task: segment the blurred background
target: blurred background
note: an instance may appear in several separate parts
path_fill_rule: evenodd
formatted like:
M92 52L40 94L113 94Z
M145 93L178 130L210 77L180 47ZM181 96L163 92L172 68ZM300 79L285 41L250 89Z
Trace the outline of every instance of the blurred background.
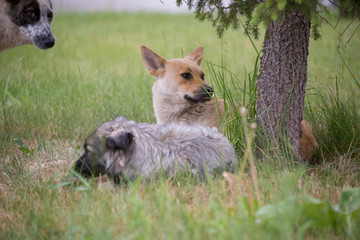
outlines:
M160 12L177 13L181 13L188 12L188 8L184 5L178 7L176 4L176 0L104 0L100 1L96 0L52 0L55 11L86 11L90 12L95 11L118 11L141 12L141 11L148 12ZM331 3L327 0L320 0L324 5L331 6ZM223 0L225 5L231 0Z
M130 0L104 0L100 1L96 0L52 0L55 11L110 11L123 11L136 12L140 11L153 12L169 12L176 13L187 12L188 10L186 6L176 7L176 0Z

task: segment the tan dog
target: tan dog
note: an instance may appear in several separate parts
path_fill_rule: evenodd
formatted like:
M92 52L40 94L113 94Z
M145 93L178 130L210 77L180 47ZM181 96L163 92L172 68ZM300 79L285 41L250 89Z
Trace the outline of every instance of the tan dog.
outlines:
M153 96L153 105L157 122L162 124L177 123L182 123L191 125L195 124L199 124L212 127L219 127L219 109L224 116L224 105L223 100L219 99L217 104L211 98L214 89L205 83L205 76L200 67L203 54L203 48L199 47L193 52L185 58L166 60L143 45L141 49L143 61L147 67L151 75L155 76L157 80L153 86L152 90Z
M182 58L167 60L152 51L143 45L141 48L142 58L150 74L156 77L157 79L152 88L153 98L153 105L157 122L163 124L178 123L182 123L191 125L196 124L219 128L222 124L221 120L225 117L224 102L222 99L212 99L213 89L205 81L205 76L200 66L203 55L203 48L199 47L186 57ZM305 159L309 160L317 147L317 143L313 135L309 125L304 119L301 123L302 136L301 141L301 152Z

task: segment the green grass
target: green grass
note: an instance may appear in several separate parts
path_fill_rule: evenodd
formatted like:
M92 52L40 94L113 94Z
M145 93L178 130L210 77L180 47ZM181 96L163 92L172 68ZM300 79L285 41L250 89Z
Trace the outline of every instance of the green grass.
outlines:
M209 23L199 23L190 15L134 14L97 13L93 14L55 14L53 29L57 42L53 49L41 51L32 46L24 46L5 51L0 56L0 239L248 239L271 239L308 238L333 239L344 238L355 239L360 233L357 227L360 223L359 196L360 170L360 89L356 83L360 81L360 56L358 52L360 32L356 33L348 46L337 51L338 37L346 25L345 21L335 30L323 25L323 39L310 42L310 47L305 117L312 123L320 146L316 158L319 165L283 168L256 160L257 172L255 180L250 167L246 167L244 172L226 177L219 176L206 183L182 177L175 179L161 179L157 182L136 182L127 187L112 188L111 183L86 182L77 186L59 185L75 160L80 156L84 139L101 123L121 115L139 122L155 122L152 106L151 88L154 81L141 61L140 46L144 44L166 58L181 57L191 52L198 46L204 46L203 68L207 78L219 96L225 96L247 106L249 111L249 123L254 120L254 85L257 55L248 38L241 32L228 31L223 39L217 39L215 31ZM231 140L239 153L239 161L243 161L242 151L246 146L243 121L234 121L230 125ZM260 50L262 40L254 42ZM348 186L356 189L344 192ZM261 195L256 195L256 185ZM350 74L343 61L347 62ZM278 157L270 154L269 159Z

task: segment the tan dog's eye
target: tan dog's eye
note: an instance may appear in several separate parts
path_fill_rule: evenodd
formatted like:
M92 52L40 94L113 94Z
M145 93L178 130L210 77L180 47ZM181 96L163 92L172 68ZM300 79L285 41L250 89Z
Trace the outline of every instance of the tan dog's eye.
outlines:
M203 74L200 76L203 81L205 79L205 75Z
M181 74L182 77L188 80L190 80L192 77L192 75L188 72Z

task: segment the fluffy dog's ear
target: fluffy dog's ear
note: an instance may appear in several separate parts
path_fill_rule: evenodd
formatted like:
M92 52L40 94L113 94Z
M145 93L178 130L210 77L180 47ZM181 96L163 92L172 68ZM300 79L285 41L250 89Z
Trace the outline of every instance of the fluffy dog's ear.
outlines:
M194 62L198 65L200 66L202 60L203 54L203 47L199 46L201 47L199 47L192 52L192 53L185 57L186 58Z
M122 132L121 134L114 136L110 136L106 137L106 147L109 149L120 149L126 152L133 141L133 134L130 132Z
M166 60L162 57L158 55L148 48L142 45L141 48L142 59L148 70L150 74L154 76L158 76L161 70L163 69L166 62Z

